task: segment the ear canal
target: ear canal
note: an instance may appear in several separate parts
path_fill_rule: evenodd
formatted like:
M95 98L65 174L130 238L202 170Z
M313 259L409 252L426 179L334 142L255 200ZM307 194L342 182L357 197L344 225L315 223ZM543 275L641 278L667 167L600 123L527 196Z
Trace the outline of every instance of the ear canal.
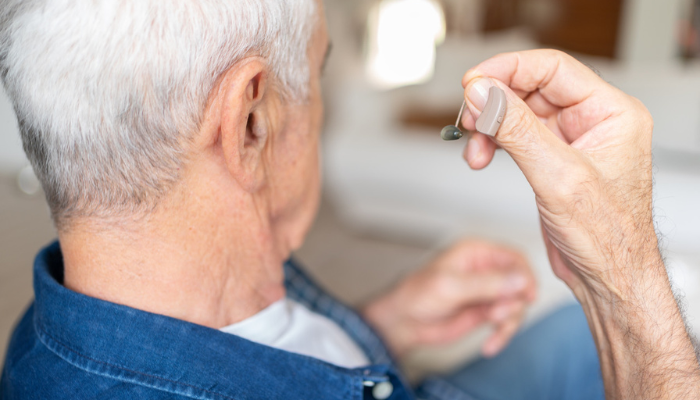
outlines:
M255 117L252 113L248 115L246 124L246 128L245 145L250 145L257 140L257 136L254 131L255 127L254 125L255 123Z

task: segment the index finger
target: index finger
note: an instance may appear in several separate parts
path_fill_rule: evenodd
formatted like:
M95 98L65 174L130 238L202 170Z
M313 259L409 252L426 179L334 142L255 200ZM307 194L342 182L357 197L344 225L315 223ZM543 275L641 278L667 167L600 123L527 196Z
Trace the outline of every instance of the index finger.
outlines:
M609 91L612 87L603 80L592 70L565 53L554 50L532 50L519 52L501 54L483 62L465 74L462 83L465 88L472 79L479 76L487 76L495 78L504 83L516 92L520 91L528 93L539 90L542 96L553 105L564 108L576 105L591 97L597 91Z

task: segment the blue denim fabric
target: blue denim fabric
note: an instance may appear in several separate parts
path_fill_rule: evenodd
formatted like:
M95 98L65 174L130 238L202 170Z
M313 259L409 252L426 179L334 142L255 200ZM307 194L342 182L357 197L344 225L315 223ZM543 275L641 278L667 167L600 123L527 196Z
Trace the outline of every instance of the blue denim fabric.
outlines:
M291 261L286 264L288 295L312 309L329 317L343 327L366 353L373 364L365 368L345 369L308 357L264 346L217 330L103 301L76 293L63 287L63 264L59 244L54 242L37 256L34 268L35 301L23 317L12 335L0 384L0 398L4 400L27 399L266 399L355 399L372 398L367 382L391 381L394 388L391 399L414 399L412 390L406 385L381 341L359 316L324 293Z
M560 399L573 400L604 400L604 390L599 361L594 342L582 309L578 303L559 309L515 337L511 343L503 352L493 359L479 359L460 370L445 377L425 380L418 394L427 399L446 399L457 393L462 396L468 394L481 400L556 400Z
M103 301L73 292L63 287L63 262L59 244L55 243L40 252L34 263L35 300L16 327L11 339L0 383L0 400L35 399L235 399L373 399L368 383L390 381L394 388L390 400L414 399L416 395L405 383L382 341L358 314L329 296L291 260L285 264L287 296L336 322L364 351L373 365L356 369L345 369L308 357L268 347L217 330ZM594 346L580 309L568 309L558 313L520 335L502 355L492 360L478 361L452 376L427 379L416 391L420 399L443 400L508 399L545 399L596 398L602 393L602 383Z

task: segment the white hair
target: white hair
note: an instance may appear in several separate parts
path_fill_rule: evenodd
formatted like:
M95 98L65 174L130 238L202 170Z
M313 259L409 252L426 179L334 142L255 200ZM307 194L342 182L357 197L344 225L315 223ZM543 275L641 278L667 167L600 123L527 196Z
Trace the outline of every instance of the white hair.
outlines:
M75 216L109 216L150 210L179 177L186 146L200 125L209 94L219 76L241 59L254 54L266 58L272 75L287 99L302 101L307 94L309 75L307 48L315 24L316 6L313 0L0 0L0 72L7 92L15 107L25 150L42 184L55 221L58 226Z

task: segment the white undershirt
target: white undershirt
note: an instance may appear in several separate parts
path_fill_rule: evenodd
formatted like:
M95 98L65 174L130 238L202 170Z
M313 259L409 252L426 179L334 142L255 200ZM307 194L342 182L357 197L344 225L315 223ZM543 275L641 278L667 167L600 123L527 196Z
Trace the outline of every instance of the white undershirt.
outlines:
M249 318L232 325L222 328L221 331L239 336L251 341L279 349L316 358L346 368L355 368L368 365L369 361L366 356L358 346L335 322L320 314L313 312L304 306L292 300L285 298L274 303L265 309Z

